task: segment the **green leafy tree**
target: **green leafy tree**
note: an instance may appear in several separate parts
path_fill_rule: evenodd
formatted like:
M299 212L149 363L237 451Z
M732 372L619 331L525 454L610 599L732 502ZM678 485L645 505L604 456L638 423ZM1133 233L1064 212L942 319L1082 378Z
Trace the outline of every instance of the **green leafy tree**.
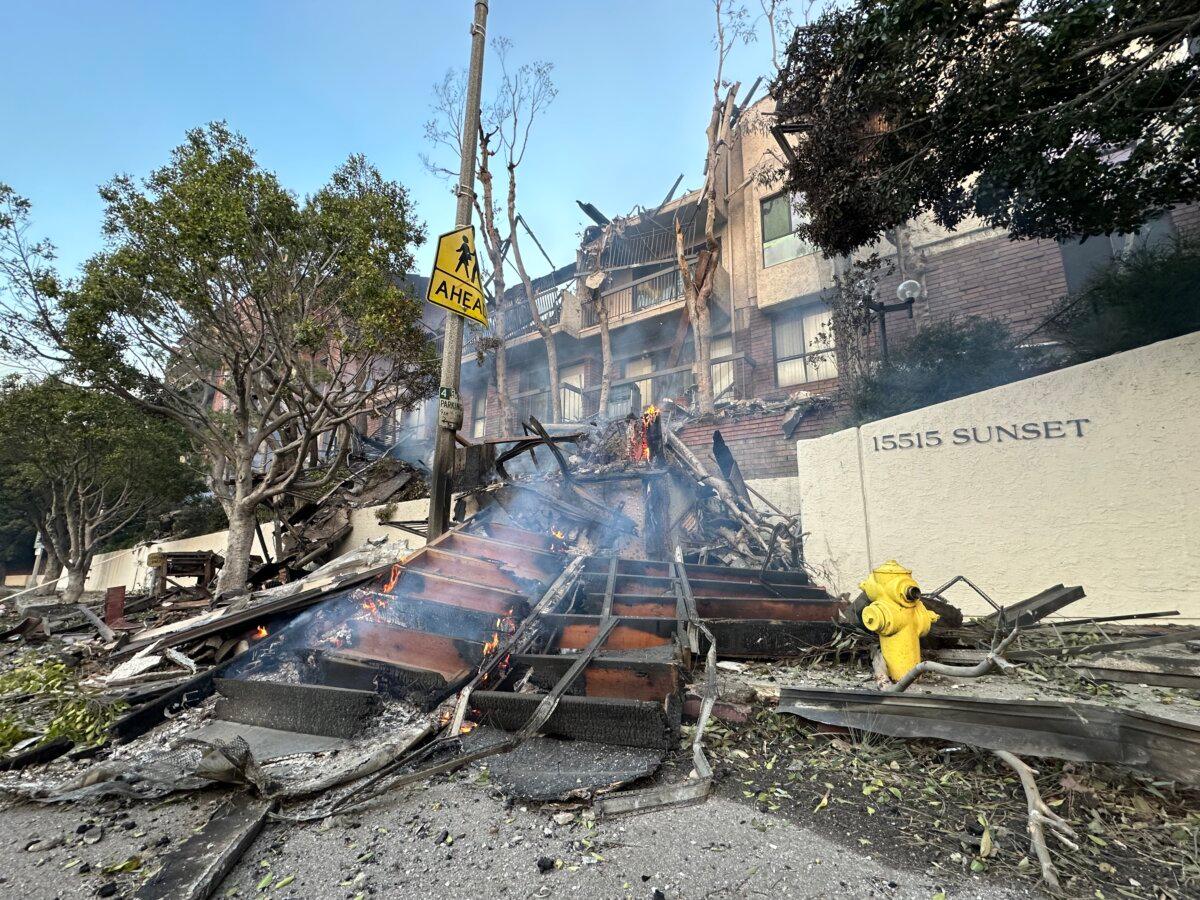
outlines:
M78 601L94 556L104 543L141 515L165 509L197 489L197 474L180 460L188 445L180 428L151 415L116 397L86 390L56 378L23 382L12 376L0 388L0 429L6 438L0 445L0 503L34 530L66 573L65 600Z
M1018 237L1060 238L1132 231L1150 217L1174 205L1200 200L1200 53L1200 2L1187 0L858 0L848 6L830 8L810 25L795 30L773 89L778 125L789 134L790 156L781 174L791 189L803 194L808 222L803 235L829 254L848 253L919 214L929 212L948 228L973 215Z
M322 478L304 482L313 489L331 485L350 445L354 422L389 405L407 406L435 389L436 356L419 325L421 303L399 285L399 276L413 269L412 251L424 238L405 188L386 179L361 156L351 157L319 191L301 201L259 166L244 139L219 123L191 131L168 163L140 182L123 175L104 185L106 251L89 261L80 284L64 285L54 277L47 244L27 241L29 205L10 190L0 200L0 270L8 275L7 344L17 355L52 355L76 377L176 422L207 461L209 486L229 517L229 536L218 590L235 593L245 589L257 507L285 493L325 450L329 463Z

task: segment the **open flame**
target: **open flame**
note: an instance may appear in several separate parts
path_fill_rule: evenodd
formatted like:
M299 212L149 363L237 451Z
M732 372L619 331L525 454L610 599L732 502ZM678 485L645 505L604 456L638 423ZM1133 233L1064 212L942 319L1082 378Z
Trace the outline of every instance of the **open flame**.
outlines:
M652 455L651 448L651 432L656 426L660 412L658 408L652 404L645 408L640 420L635 420L631 428L630 445L630 458L636 462L649 461Z
M396 563L392 567L389 579L383 586L383 593L390 593L396 587L403 570L402 564Z
M557 526L551 526L549 533L555 539L551 543L550 549L553 551L560 551L566 548L567 544L566 539L566 532L561 528Z
M267 628L261 624L257 626L252 635L253 640L257 641L267 637L269 633Z

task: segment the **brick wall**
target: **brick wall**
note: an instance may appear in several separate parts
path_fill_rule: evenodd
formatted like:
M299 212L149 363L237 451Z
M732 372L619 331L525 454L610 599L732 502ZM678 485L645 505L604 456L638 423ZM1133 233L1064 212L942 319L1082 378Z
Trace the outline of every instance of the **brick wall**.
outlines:
M1171 218L1180 237L1192 240L1200 239L1200 203L1178 208L1171 212Z
M927 278L928 315L933 320L974 315L1000 319L1017 331L1031 330L1043 321L1068 291L1060 251L1056 241L1011 241L1004 235L930 256Z
M680 430L679 437L703 461L710 461L713 431L719 430L738 463L744 478L751 479L796 475L796 454L794 441L784 435L782 430L783 412L732 419L721 419L705 424L688 425Z

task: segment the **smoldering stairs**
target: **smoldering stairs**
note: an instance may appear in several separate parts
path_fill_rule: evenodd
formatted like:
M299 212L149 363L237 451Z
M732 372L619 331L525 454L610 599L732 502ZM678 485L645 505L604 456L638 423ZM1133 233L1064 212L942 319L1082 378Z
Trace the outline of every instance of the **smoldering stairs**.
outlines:
M545 735L662 751L677 746L687 672L713 641L723 654L743 658L784 656L831 640L841 603L797 573L587 555L574 564L558 536L516 525L525 491L501 491L505 496L461 526L432 542L393 570L301 617L226 676L230 681L286 681L293 709L321 709L332 688L341 702L362 702L362 693L383 693L431 709L464 687L483 668L488 672L472 684L464 719L518 733L548 697L557 691L554 707L539 730ZM224 704L221 713L252 725L308 730L314 726L278 718L277 704ZM603 533L610 523L597 520L591 530ZM697 641L695 624L712 637ZM220 685L222 695L236 692L229 684ZM575 528L575 541L587 539Z

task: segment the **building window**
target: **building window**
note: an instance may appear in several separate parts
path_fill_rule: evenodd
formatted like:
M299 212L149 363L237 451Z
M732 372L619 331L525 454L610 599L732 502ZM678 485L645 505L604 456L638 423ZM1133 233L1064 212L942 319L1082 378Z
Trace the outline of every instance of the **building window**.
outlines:
M1168 246L1177 236L1172 220L1164 214L1150 220L1132 234L1113 234L1086 238L1081 242L1077 238L1060 242L1060 247L1068 293L1074 294L1086 287L1091 280L1117 261L1140 249L1154 249Z
M796 210L795 196L787 193L781 193L761 201L761 222L764 268L772 266L813 252L814 248L801 239L795 232L803 220Z
M560 404L563 422L576 422L583 419L584 364L577 364L560 369Z
M715 400L727 395L732 400L732 390L734 378L734 363L730 361L721 363L715 363L711 365L711 373L713 393ZM733 354L733 340L732 335L724 335L712 338L710 349L710 359L714 360Z
M472 428L471 433L473 438L481 440L485 437L486 431L486 404L487 398L486 391L475 393L472 398Z
M836 358L832 351L834 346L828 306L822 302L791 310L778 316L773 323L777 384L781 387L829 379L837 376Z

